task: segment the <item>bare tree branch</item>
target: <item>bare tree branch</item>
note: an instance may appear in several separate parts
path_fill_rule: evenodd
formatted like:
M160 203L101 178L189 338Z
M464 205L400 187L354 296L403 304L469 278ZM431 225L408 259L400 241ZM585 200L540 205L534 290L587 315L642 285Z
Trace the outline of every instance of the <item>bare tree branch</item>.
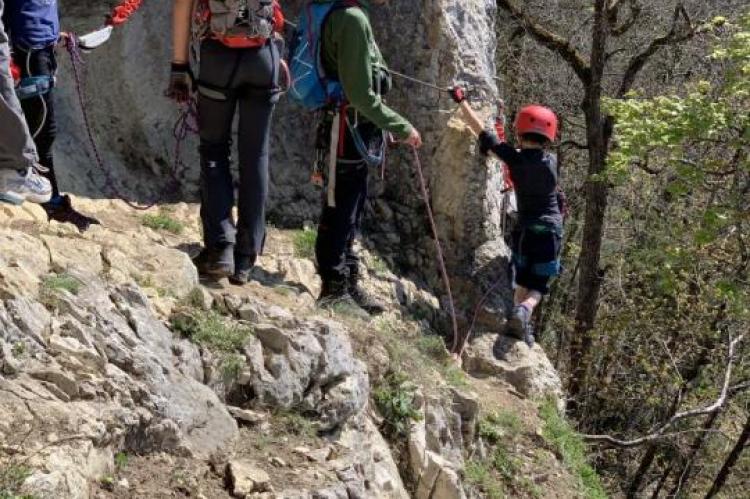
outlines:
M646 49L632 58L625 72L617 95L621 98L631 89L638 75L650 58L660 49L665 46L670 45L684 41L692 37L695 33L695 29L689 16L682 3L680 1L676 6L673 14L671 26L669 32L663 36L653 39ZM684 30L679 29L681 20L685 23Z
M729 341L725 372L720 395L711 405L703 407L676 413L668 420L649 434L632 440L625 440L616 438L609 435L581 435L586 442L603 443L618 447L625 448L635 447L653 441L669 437L668 430L680 421L698 416L711 414L723 407L727 400L730 389L730 384L734 361L736 346L744 340L744 334L734 339L730 339Z
M496 0L497 6L507 12L539 43L559 55L568 63L579 78L585 85L589 82L591 75L590 67L584 59L583 56L570 42L559 35L548 30L521 9L515 0Z
M638 0L628 0L629 16L625 21L618 25L617 23L619 11L623 0L614 0L608 8L608 12L610 20L611 30L610 32L612 36L617 37L621 36L629 31L635 24L639 18L642 11L642 6Z

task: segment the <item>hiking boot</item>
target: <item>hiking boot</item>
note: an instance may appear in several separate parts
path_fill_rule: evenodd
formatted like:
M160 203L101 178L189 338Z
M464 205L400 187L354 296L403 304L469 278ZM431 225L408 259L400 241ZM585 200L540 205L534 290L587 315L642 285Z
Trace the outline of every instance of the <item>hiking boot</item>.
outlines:
M350 279L348 290L348 292L351 297L357 304L361 308L371 315L378 315L383 313L386 309L386 305L374 295L359 285L356 279L352 280Z
M100 222L95 218L84 215L77 211L72 207L71 200L68 194L54 199L47 203L41 204L46 212L49 220L54 220L63 223L69 223L75 225L80 232L85 232L92 225L100 225Z
M317 301L318 307L328 309L342 308L343 309L349 309L356 313L357 312L365 313L349 293L346 280L342 278L336 278L334 279L323 279L321 292Z
M533 348L535 342L535 338L534 329L530 320L525 328L524 335L524 340L529 348Z
M519 305L513 308L512 314L507 327L507 331L508 335L521 340L526 340L526 332L530 325L530 312L526 307Z
M241 286L247 284L250 280L255 263L256 258L253 256L245 256L235 255L234 258L235 263L234 266L234 272L229 278L230 283Z
M218 278L226 277L232 274L234 269L234 258L233 245L228 244L223 247L215 247L205 248L192 260L200 275Z
M21 204L25 201L41 204L50 201L52 194L52 188L49 180L38 173L43 169L40 165L23 170L8 170L0 171L0 200L17 205Z

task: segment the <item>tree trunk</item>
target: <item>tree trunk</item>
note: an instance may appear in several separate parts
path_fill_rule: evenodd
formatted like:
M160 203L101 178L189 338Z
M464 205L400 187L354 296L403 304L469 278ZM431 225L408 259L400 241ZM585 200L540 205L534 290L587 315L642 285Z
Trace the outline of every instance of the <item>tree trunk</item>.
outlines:
M697 454L703 447L706 441L710 431L713 427L722 411L718 409L708 417L703 426L702 430L691 445L689 454L686 460L685 465L668 497L678 497L682 490L685 489L690 479Z
M749 414L743 430L734 447L730 453L716 477L712 486L708 493L706 494L705 499L710 499L720 492L726 482L726 481L750 439L750 414Z
M654 461L657 454L658 449L656 444L651 444L648 448L630 485L626 494L627 499L636 499L647 473Z
M574 399L580 394L588 366L588 359L593 339L591 335L598 307L602 276L599 266L605 216L608 200L608 188L605 182L590 177L604 172L607 157L611 126L602 114L601 106L603 73L606 67L606 48L609 28L606 16L606 0L596 0L590 68L591 76L586 89L583 109L585 114L589 152L588 178L585 189L586 209L583 232L582 247L579 264L580 268L576 314L576 318L570 364L573 368L569 391L570 396Z

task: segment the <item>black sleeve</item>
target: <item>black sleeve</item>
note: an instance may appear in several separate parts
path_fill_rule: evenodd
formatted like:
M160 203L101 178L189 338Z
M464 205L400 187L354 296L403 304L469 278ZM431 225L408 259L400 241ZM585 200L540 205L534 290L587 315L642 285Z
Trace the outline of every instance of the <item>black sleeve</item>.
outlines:
M480 134L479 139L480 150L485 156L490 150L512 169L520 164L521 159L520 154L517 150L508 144L500 141L496 135L484 131Z

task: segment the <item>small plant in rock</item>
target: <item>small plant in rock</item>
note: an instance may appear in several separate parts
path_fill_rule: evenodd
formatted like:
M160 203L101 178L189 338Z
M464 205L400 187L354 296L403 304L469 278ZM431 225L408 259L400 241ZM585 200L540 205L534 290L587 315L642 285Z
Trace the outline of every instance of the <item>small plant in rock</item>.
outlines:
M284 432L300 437L309 438L314 438L317 434L317 430L314 422L297 412L291 411L282 411L275 412L274 419L279 422Z
M317 230L305 228L306 229L295 231L293 235L293 239L294 253L297 258L302 258L313 259L315 256L315 247L317 236Z
M421 353L437 361L442 362L448 360L449 356L445 346L445 343L441 337L437 335L424 335L417 340L417 347Z
M102 488L108 491L112 492L115 487L115 477L108 474L103 476L99 479L99 483Z
M252 332L249 327L235 323L214 311L187 310L183 309L175 313L171 319L171 325L173 330L188 338L195 343L216 350L224 352L234 352L240 349Z
M127 466L129 461L129 457L127 453L123 452L119 452L115 454L114 459L115 468L119 471L123 471Z
M151 229L156 230L166 231L177 235L182 233L185 227L183 223L169 215L166 211L161 211L157 214L147 214L142 219L142 225Z
M222 377L222 379L225 385L229 385L238 379L245 364L245 359L243 356L236 354L229 354L224 357L221 362L219 367Z
M448 385L457 388L465 388L469 386L469 382L465 372L459 367L452 364L445 364L443 367L443 376Z
M548 399L540 407L539 414L544 423L543 426L542 435L546 442L556 450L566 466L579 481L579 488L584 496L590 499L606 499L607 495L596 472L587 461L584 443L568 422L557 410L554 401Z
M478 423L478 435L491 444L497 444L503 438L507 436L513 437L519 434L522 429L522 423L519 417L515 414L505 411L489 413Z
M30 468L11 461L8 463L0 463L0 499L33 499L32 495L19 495L19 491L25 481L32 473Z
M464 469L465 480L469 484L481 490L482 496L491 499L504 499L505 496L503 486L495 477L487 464L476 459L469 460Z
M381 275L385 275L388 273L389 269L384 259L376 255L373 255L371 261L371 270L375 273Z
M42 282L42 292L54 292L59 290L63 290L69 292L74 295L77 295L80 291L83 284L79 279L66 273L54 275L45 277Z
M407 376L403 373L391 372L374 391L374 400L379 411L384 420L385 430L393 436L401 436L406 435L412 422L421 420L422 416L416 401L416 387L408 382Z
M19 358L24 356L26 352L26 345L23 341L18 341L13 344L11 351L12 354L15 358Z

